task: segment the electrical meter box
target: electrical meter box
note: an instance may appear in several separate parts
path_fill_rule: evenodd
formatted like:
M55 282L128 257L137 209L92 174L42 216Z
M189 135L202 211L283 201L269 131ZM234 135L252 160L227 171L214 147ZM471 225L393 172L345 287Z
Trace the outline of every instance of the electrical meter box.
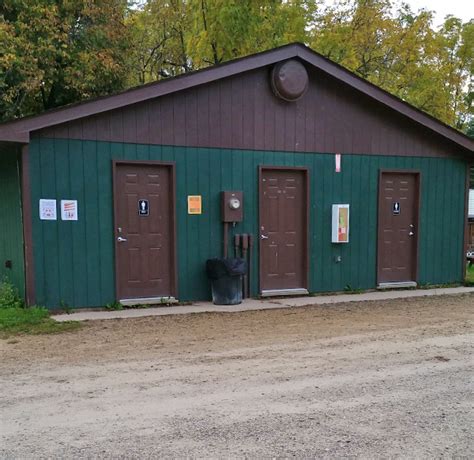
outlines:
M239 191L222 191L221 194L221 213L223 222L241 222L243 219L243 192Z
M332 207L332 243L349 243L349 204L333 204Z

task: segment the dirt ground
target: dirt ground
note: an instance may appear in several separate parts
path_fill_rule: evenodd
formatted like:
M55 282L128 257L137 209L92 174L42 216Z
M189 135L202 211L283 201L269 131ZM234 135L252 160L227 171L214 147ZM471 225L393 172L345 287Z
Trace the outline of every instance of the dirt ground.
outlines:
M226 314L220 313L88 322L81 331L49 336L27 336L0 341L0 415L0 456L4 458L46 458L255 457L425 457L473 457L472 363L474 295L463 295Z

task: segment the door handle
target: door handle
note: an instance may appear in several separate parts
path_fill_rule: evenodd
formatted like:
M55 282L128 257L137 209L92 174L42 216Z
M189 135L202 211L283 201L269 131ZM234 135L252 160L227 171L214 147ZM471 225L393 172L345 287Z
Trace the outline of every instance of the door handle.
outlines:
M127 240L127 239L120 236L117 238L118 243L119 242L126 242Z
M414 234L414 232L410 231L409 234L409 236L413 236Z
M270 238L268 236L261 234L260 236L261 240L264 240Z

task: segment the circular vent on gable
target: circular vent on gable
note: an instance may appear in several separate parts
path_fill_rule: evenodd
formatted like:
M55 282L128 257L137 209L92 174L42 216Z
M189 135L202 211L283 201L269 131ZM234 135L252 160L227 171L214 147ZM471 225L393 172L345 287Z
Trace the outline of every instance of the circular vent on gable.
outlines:
M276 96L286 101L295 101L302 97L306 91L308 86L308 75L306 69L302 63L296 60L290 60L278 63L273 67L271 75L271 86Z

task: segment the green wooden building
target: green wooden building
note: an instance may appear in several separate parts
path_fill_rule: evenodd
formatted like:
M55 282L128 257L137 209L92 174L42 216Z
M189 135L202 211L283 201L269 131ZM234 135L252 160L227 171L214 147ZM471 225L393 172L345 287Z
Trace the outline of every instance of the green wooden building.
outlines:
M118 300L138 303L172 297L181 301L210 299L210 289L205 270L206 259L235 254L234 235L252 235L248 284L251 296L291 295L307 293L461 282L464 276L467 217L468 166L474 162L473 140L342 68L300 44L292 44L193 73L0 125L0 276L10 278L29 303L48 306L99 307Z

